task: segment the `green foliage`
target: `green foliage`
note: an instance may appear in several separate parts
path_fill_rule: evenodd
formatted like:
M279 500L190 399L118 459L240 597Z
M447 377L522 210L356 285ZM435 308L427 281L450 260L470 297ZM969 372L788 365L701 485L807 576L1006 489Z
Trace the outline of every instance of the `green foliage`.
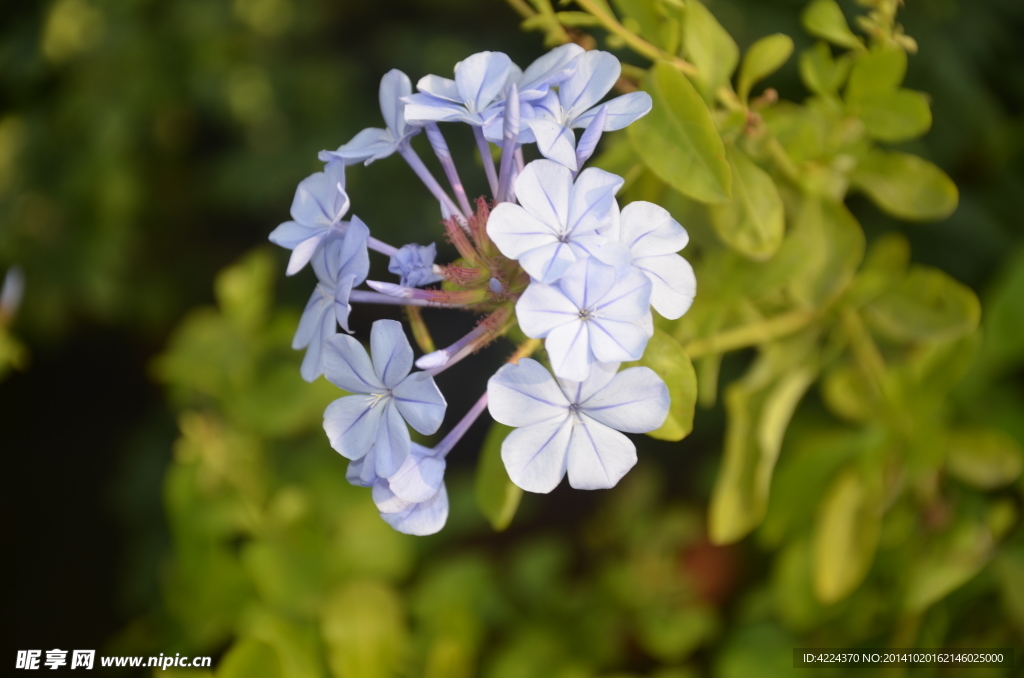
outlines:
M658 429L646 434L659 440L680 441L692 431L697 392L696 376L690 359L678 342L672 336L655 327L654 334L649 341L641 360L631 363L626 363L626 367L637 365L648 367L657 373L668 386L671 402L669 413L663 425Z
M475 485L475 495L478 506L495 531L503 531L510 525L518 508L523 491L510 480L501 457L501 446L512 428L494 421L481 449L477 466Z

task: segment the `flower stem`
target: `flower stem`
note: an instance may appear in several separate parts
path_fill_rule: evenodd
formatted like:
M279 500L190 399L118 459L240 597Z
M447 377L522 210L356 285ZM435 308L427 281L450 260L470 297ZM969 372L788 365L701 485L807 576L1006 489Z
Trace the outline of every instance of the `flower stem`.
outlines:
M424 321L419 307L415 306L406 306L405 311L414 339L421 350L425 353L433 353L436 349L433 339Z
M507 323L510 313L508 307L498 309L482 321L469 333L451 345L423 356L416 362L416 366L426 371L433 376L438 374L452 366L467 356L479 350L499 336L503 335L510 328Z
M695 339L684 346L686 353L693 359L707 355L726 352L755 345L791 334L810 324L816 315L811 311L800 308L759 322L751 323L704 338Z
M443 308L447 308L460 305L423 299L401 298L364 290L353 290L350 295L349 300L355 303L368 303L389 305L412 306Z
M462 438L476 420L483 412L486 409L488 401L488 395L486 391L456 425L442 440L434 449L435 453L443 457L447 455L458 441Z
M493 158L490 151L489 143L485 137L481 127L474 126L473 129L477 144L488 181L492 196L496 201L498 198L498 180Z
M387 256L393 256L398 250L393 246L383 242L371 236L369 236L367 242L368 248L378 252Z
M697 68L692 64L657 47L639 37L619 23L615 18L607 13L592 0L576 0L576 4L593 16L602 24L605 29L623 39L624 43L636 52L653 61L665 61L690 77L698 74Z
M505 107L503 131L503 141L498 189L495 202L512 201L509 196L514 166L516 143L520 127L520 105L517 86L513 83L510 88Z
M465 220L465 216L436 180L411 146L407 144L399 149L400 154L430 191L448 210L452 214Z
M449 148L441 132L436 123L431 122L425 126L426 136L443 168L463 212L467 216L472 214L472 208L456 168Z

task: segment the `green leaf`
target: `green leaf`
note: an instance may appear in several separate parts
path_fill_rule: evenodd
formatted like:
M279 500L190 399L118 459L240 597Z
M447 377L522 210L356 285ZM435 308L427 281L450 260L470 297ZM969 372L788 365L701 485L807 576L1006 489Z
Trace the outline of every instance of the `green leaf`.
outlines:
M773 256L782 243L785 227L783 202L773 179L744 153L731 144L726 149L732 176L732 201L711 206L710 214L717 233L725 243L738 252L751 259L764 260Z
M1008 485L1016 480L1024 469L1024 451L1016 440L1000 430L983 428L957 430L950 432L946 459L946 467L950 474L970 485L985 490L990 490Z
M927 98L922 93L906 89L893 91L882 91L866 95L850 105L850 113L860 118L864 124L868 134L875 139L886 142L899 142L916 138L927 132L931 125L932 117Z
M850 422L861 423L871 418L875 411L872 387L861 371L848 364L844 364L828 372L821 385L821 393L824 403L833 414Z
M779 33L762 38L751 45L744 56L739 75L737 90L739 96L742 101L746 102L753 85L767 77L776 71L788 60L793 50L793 41L789 36Z
M938 269L915 264L901 282L864 307L864 315L872 328L889 339L900 342L923 341L950 341L967 335L978 326L981 312L979 299L972 290Z
M599 19L589 13L577 11L562 11L555 14L558 20L562 25L572 27L591 27L601 25Z
M723 143L717 132L708 107L687 78L674 68L666 64L658 63L652 69L646 83L653 100L652 112L629 127L629 137L635 149L642 159L661 179L685 195L704 203L722 202L731 196L731 175Z
M518 508L522 495L522 489L515 485L509 478L501 456L502 444L507 436L513 429L497 422L493 422L481 449L477 465L475 481L475 494L477 505L494 530L503 531L509 526Z
M796 299L811 307L820 308L829 304L845 290L862 259L865 247L863 231L857 221L842 203L810 198L804 202L798 219L778 256L781 261L793 262L789 290Z
M853 49L863 49L863 44L860 38L853 34L849 27L840 7L834 0L815 0L801 13L801 20L804 27L810 34L824 39L834 44Z
M709 101L714 101L715 93L719 87L728 83L739 61L739 48L727 31L723 28L708 9L697 0L687 0L683 30L683 45L686 55L697 68L699 73L697 80L704 98Z
M651 0L612 0L615 6L621 16L630 18L637 22L640 28L639 34L647 40L660 46L665 47L659 43L661 18L656 10L656 4Z
M689 357L676 339L660 329L655 328L654 334L649 341L641 360L624 364L624 367L643 366L650 368L664 380L669 389L671 401L668 417L660 428L646 434L658 440L677 441L681 440L692 431L694 412L697 395L697 384L695 372Z
M980 571L992 555L993 538L990 532L984 525L965 522L957 525L928 552L916 560L913 569L909 574L904 605L905 610L910 613L922 612L965 583Z
M848 103L854 103L874 94L897 91L906 75L907 57L905 50L893 47L875 47L869 52L860 53L855 57L844 94Z
M216 673L216 678L284 678L277 652L269 645L258 640L242 638L235 642L218 665Z
M911 221L939 220L948 216L956 209L958 202L958 189L951 179L937 166L919 157L905 153L874 151L860 161L850 177L851 184L861 190L882 210L894 216Z
M362 678L385 678L399 674L400 667L404 666L407 647L407 636L402 599L392 588L372 580L351 582L334 592L325 602L322 612L321 629L327 652L328 663L334 676L358 676Z
M799 71L804 84L813 92L827 96L836 95L840 87L845 83L850 71L852 60L846 55L834 60L827 42L818 42L812 47L801 52L799 62Z
M638 643L652 656L668 664L678 663L687 657L699 646L714 637L718 630L719 622L712 608L692 606L643 607L638 612L637 627L636 631Z
M709 516L709 534L713 543L722 544L738 541L761 523L766 513L772 476L785 433L796 406L816 377L818 370L805 362L809 347L806 337L798 337L788 341L770 345L743 380L730 385L725 395L727 422L724 457L712 495Z
M845 598L862 582L873 561L881 530L881 483L879 478L874 482L866 480L858 469L848 469L834 481L820 505L814 527L813 546L814 567L813 582L816 596L823 603L830 604Z

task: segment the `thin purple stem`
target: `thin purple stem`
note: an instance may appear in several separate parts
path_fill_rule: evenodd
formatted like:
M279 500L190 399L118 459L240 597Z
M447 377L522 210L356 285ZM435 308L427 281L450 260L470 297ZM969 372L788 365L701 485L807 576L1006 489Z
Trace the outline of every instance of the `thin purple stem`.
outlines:
M453 344L445 348L423 356L416 361L416 366L424 370L429 370L432 375L437 374L457 362L456 358L463 351L477 340L495 329L486 323L482 323Z
M353 290L350 294L349 301L356 303L366 303L390 305L413 306L443 308L447 308L454 305L421 299L401 298L375 292L360 290Z
M442 457L446 456L465 434L487 407L488 399L488 394L485 392L456 425L442 440L434 449L435 453Z
M371 236L367 239L367 246L371 249L387 256L393 256L398 250L398 249Z
M514 170L514 155L520 127L520 104L518 90L513 82L508 94L504 112L503 141L498 189L495 198L496 202L512 201L509 196Z
M515 156L517 164L518 169L518 173L522 173L525 167L525 160L521 146L515 149Z
M455 216L465 219L465 216L432 175L428 169L410 145L406 144L399 148L399 152L416 174L436 198Z
M473 210L458 173L448 146L441 132L436 123L426 123L425 129L427 138L442 166L461 208L465 215L472 214Z
M473 130L489 184L492 195L497 200L498 190L498 183L497 174L492 155L491 155L489 143L485 137L481 127L474 126Z

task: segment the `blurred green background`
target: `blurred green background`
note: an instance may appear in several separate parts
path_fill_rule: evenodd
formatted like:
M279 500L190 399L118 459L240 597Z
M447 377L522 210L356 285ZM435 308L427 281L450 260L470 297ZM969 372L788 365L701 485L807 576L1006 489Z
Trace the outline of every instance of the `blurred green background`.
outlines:
M526 496L509 530L495 534L475 506L472 469L488 428L480 423L450 457L451 518L442 534L420 540L396 534L380 520L366 491L350 487L318 424L335 391L321 380L311 388L298 378L299 355L287 348L311 280L282 276L287 253L264 245L268 231L285 219L296 182L319 167L315 154L378 122L376 84L387 69L447 75L456 61L478 50L501 50L524 66L544 50L541 34L521 31L517 13L498 0L404 0L388 3L311 0L61 0L0 6L0 270L16 263L25 269L28 292L9 332L28 349L29 361L0 381L0 437L8 464L2 501L11 572L4 586L7 657L17 649L71 647L129 654L208 654L217 657L217 676L713 676L789 676L794 646L1024 646L1024 533L1019 523L1024 486L979 481L966 490L952 485L919 513L893 511L868 578L844 600L825 606L811 591L809 524L828 466L827 454L859 443L828 437L816 392L786 438L767 522L753 536L730 546L711 546L705 529L707 509L721 458L726 415L721 404L697 412L694 433L680 444L638 439L640 465L613 491ZM950 175L961 192L958 210L940 223L903 224L857 194L846 201L872 243L895 231L908 237L914 262L938 267L979 293L985 344L965 383L943 408L965 422L983 421L1024 442L1024 7L1012 0L909 0L899 19L921 49L910 57L905 86L929 94L934 122L926 137L894 146L930 159ZM394 159L348 172L354 212L387 242L440 240L437 209L404 165ZM720 0L705 3L742 48L775 31L792 36L799 51L814 44L800 25L801 0ZM476 366L440 382L454 413L466 410L510 346L484 352ZM806 98L795 56L766 82L792 102ZM427 316L439 345L472 325L469 316ZM723 360L722 383L731 382L752 361L749 350ZM930 582L911 611L899 604L909 577ZM382 311L360 307L352 323L362 337ZM471 163L471 139L449 133L456 157ZM915 670L911 675L970 675L970 671ZM374 257L372 278L384 278L386 262Z

